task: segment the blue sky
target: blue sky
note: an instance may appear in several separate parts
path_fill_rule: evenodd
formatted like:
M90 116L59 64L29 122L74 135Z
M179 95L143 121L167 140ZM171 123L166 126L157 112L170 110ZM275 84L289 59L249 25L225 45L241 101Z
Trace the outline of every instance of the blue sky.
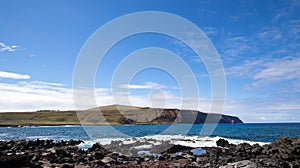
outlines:
M41 109L75 109L72 94L72 87L73 71L79 51L88 38L100 27L115 18L135 12L146 11L159 11L172 13L191 21L205 32L217 50L222 60L227 80L225 114L237 115L246 122L300 122L300 3L296 1L243 1L237 0L221 1L181 1L175 0L163 1L87 1L47 0L43 1L33 0L24 1L6 0L1 0L0 35L0 111L29 111ZM97 100L100 105L113 104L110 91L111 77L115 69L122 59L133 51L147 47L161 47L176 53L189 65L197 78L202 105L199 110L208 111L210 102L210 79L202 62L197 58L192 50L176 39L160 34L149 33L129 37L121 41L108 52L100 66L95 80ZM150 106L147 98L153 89L162 90L169 103L167 107L179 107L180 89L173 78L168 74L156 69L147 69L137 74L130 83L130 91L133 105ZM152 98L156 98L158 102L152 102L153 106L159 106L159 100L153 93ZM193 99L186 97L187 100Z

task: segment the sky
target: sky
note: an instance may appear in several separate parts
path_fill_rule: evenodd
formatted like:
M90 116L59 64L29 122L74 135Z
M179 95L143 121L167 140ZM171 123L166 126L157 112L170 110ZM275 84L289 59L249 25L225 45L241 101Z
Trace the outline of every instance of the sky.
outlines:
M156 0L146 1L99 1L93 0L89 1L47 0L42 1L34 0L0 0L0 112L23 111L32 111L44 109L62 110L75 109L72 86L74 69L78 55L82 47L93 33L102 26L112 20L130 13L148 11L157 11L171 13L186 19L198 26L208 37L220 56L226 76L226 93L225 104L223 113L238 116L245 122L300 122L300 2L296 0L256 0L252 1L240 0L232 0L224 1L220 0L196 1L171 0L161 1ZM154 33L145 33L131 36L120 41L110 49L99 66L95 78L95 93L98 106L115 104L111 90L112 77L120 62L128 55L137 50L148 47L159 47L171 51L179 56L191 69L198 83L200 99L200 106L198 110L208 112L211 104L211 82L206 67L193 50L176 38ZM128 91L132 105L140 106L186 108L181 106L180 100L194 102L194 97L181 97L181 89L174 76L161 70L153 68L149 68L137 73L126 87ZM139 24L144 24L148 20L144 20Z

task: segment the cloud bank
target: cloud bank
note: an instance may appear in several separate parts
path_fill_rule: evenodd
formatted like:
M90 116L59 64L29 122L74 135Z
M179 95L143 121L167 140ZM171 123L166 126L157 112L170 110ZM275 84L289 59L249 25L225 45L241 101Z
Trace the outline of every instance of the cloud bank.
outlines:
M0 112L25 111L34 111L43 109L54 110L72 110L76 109L73 97L73 90L64 86L63 84L38 81L28 82L23 81L14 84L0 83L0 103L1 105ZM223 114L227 114L239 116L244 122L291 122L300 121L299 108L300 110L299 99L291 98L265 98L252 97L245 99L231 98L227 98ZM200 104L199 111L209 112L211 104L210 98L200 98L199 102L196 102L196 99L192 97L181 97L165 91L163 95L159 93L154 93L147 95L129 95L122 93L117 94L118 98L118 104L149 107L161 107L170 108L189 109L195 102ZM98 106L111 105L116 103L111 93L111 88L97 88L94 90L95 96ZM127 104L128 95L131 104Z
M15 73L10 72L0 71L0 80L1 78L16 79L29 79L32 78L28 75L21 74Z

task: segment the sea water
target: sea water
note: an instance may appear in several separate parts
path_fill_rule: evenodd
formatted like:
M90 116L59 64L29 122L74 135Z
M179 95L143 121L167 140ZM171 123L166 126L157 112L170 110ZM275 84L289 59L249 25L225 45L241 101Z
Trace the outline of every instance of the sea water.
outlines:
M205 125L201 124L190 125L186 124L180 124L172 125L168 124L148 125L126 125L104 126L50 126L28 127L0 127L0 140L18 140L22 139L29 140L43 139L64 140L68 140L72 139L79 140L83 140L88 146L96 142L99 142L103 144L107 144L114 140L121 140L125 143L130 143L137 140L153 139L161 141L164 140L169 140L175 144L179 144L194 147L204 147L215 146L218 139L223 138L234 144L245 142L252 144L257 143L261 145L272 142L277 138L281 136L296 138L300 135L300 123L257 123L253 124L224 124L210 125L217 128L208 135L202 135L201 132ZM113 129L122 134L111 134L110 129ZM171 127L171 126L175 128L170 131L164 131Z

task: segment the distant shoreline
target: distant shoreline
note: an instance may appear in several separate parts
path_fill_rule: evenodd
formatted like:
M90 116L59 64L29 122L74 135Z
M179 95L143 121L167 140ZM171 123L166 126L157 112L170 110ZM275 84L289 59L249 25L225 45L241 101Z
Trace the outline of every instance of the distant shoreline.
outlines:
M35 112L12 112L0 113L0 127L7 127L30 126L51 126L74 125L117 125L136 124L140 125L147 124L189 124L218 123L230 123L232 124L243 123L238 117L220 114L212 113L206 113L198 111L192 110L167 109L159 108L152 108L138 107L119 105L113 105L109 106L97 107L96 108L78 111L55 111L43 110ZM99 115L99 110L101 110L101 115Z
M173 124L184 125L188 123L151 123L145 123L127 124L109 124L111 123L103 124L81 124L55 124L37 125L4 125L0 123L0 128L11 127L45 127L50 126L48 127L55 126L87 126L126 126L143 125L169 125ZM194 125L209 124L227 124L231 125L231 123L197 123ZM248 123L237 123L240 124L250 124Z
M107 125L116 126L124 126L129 125L127 126L138 125L166 125L175 124L184 125L187 123L145 123L127 124L114 124L110 123L104 124L88 124L84 125L80 124L46 124L42 125L44 124L37 125L39 124L27 125L9 125L1 124L0 122L0 128L7 127L45 127L50 126L48 127L55 126L109 126ZM272 122L268 123L236 123L239 124L254 124L252 125L261 124L300 124L300 122ZM198 123L195 125L208 124L227 124L231 125L231 123Z

